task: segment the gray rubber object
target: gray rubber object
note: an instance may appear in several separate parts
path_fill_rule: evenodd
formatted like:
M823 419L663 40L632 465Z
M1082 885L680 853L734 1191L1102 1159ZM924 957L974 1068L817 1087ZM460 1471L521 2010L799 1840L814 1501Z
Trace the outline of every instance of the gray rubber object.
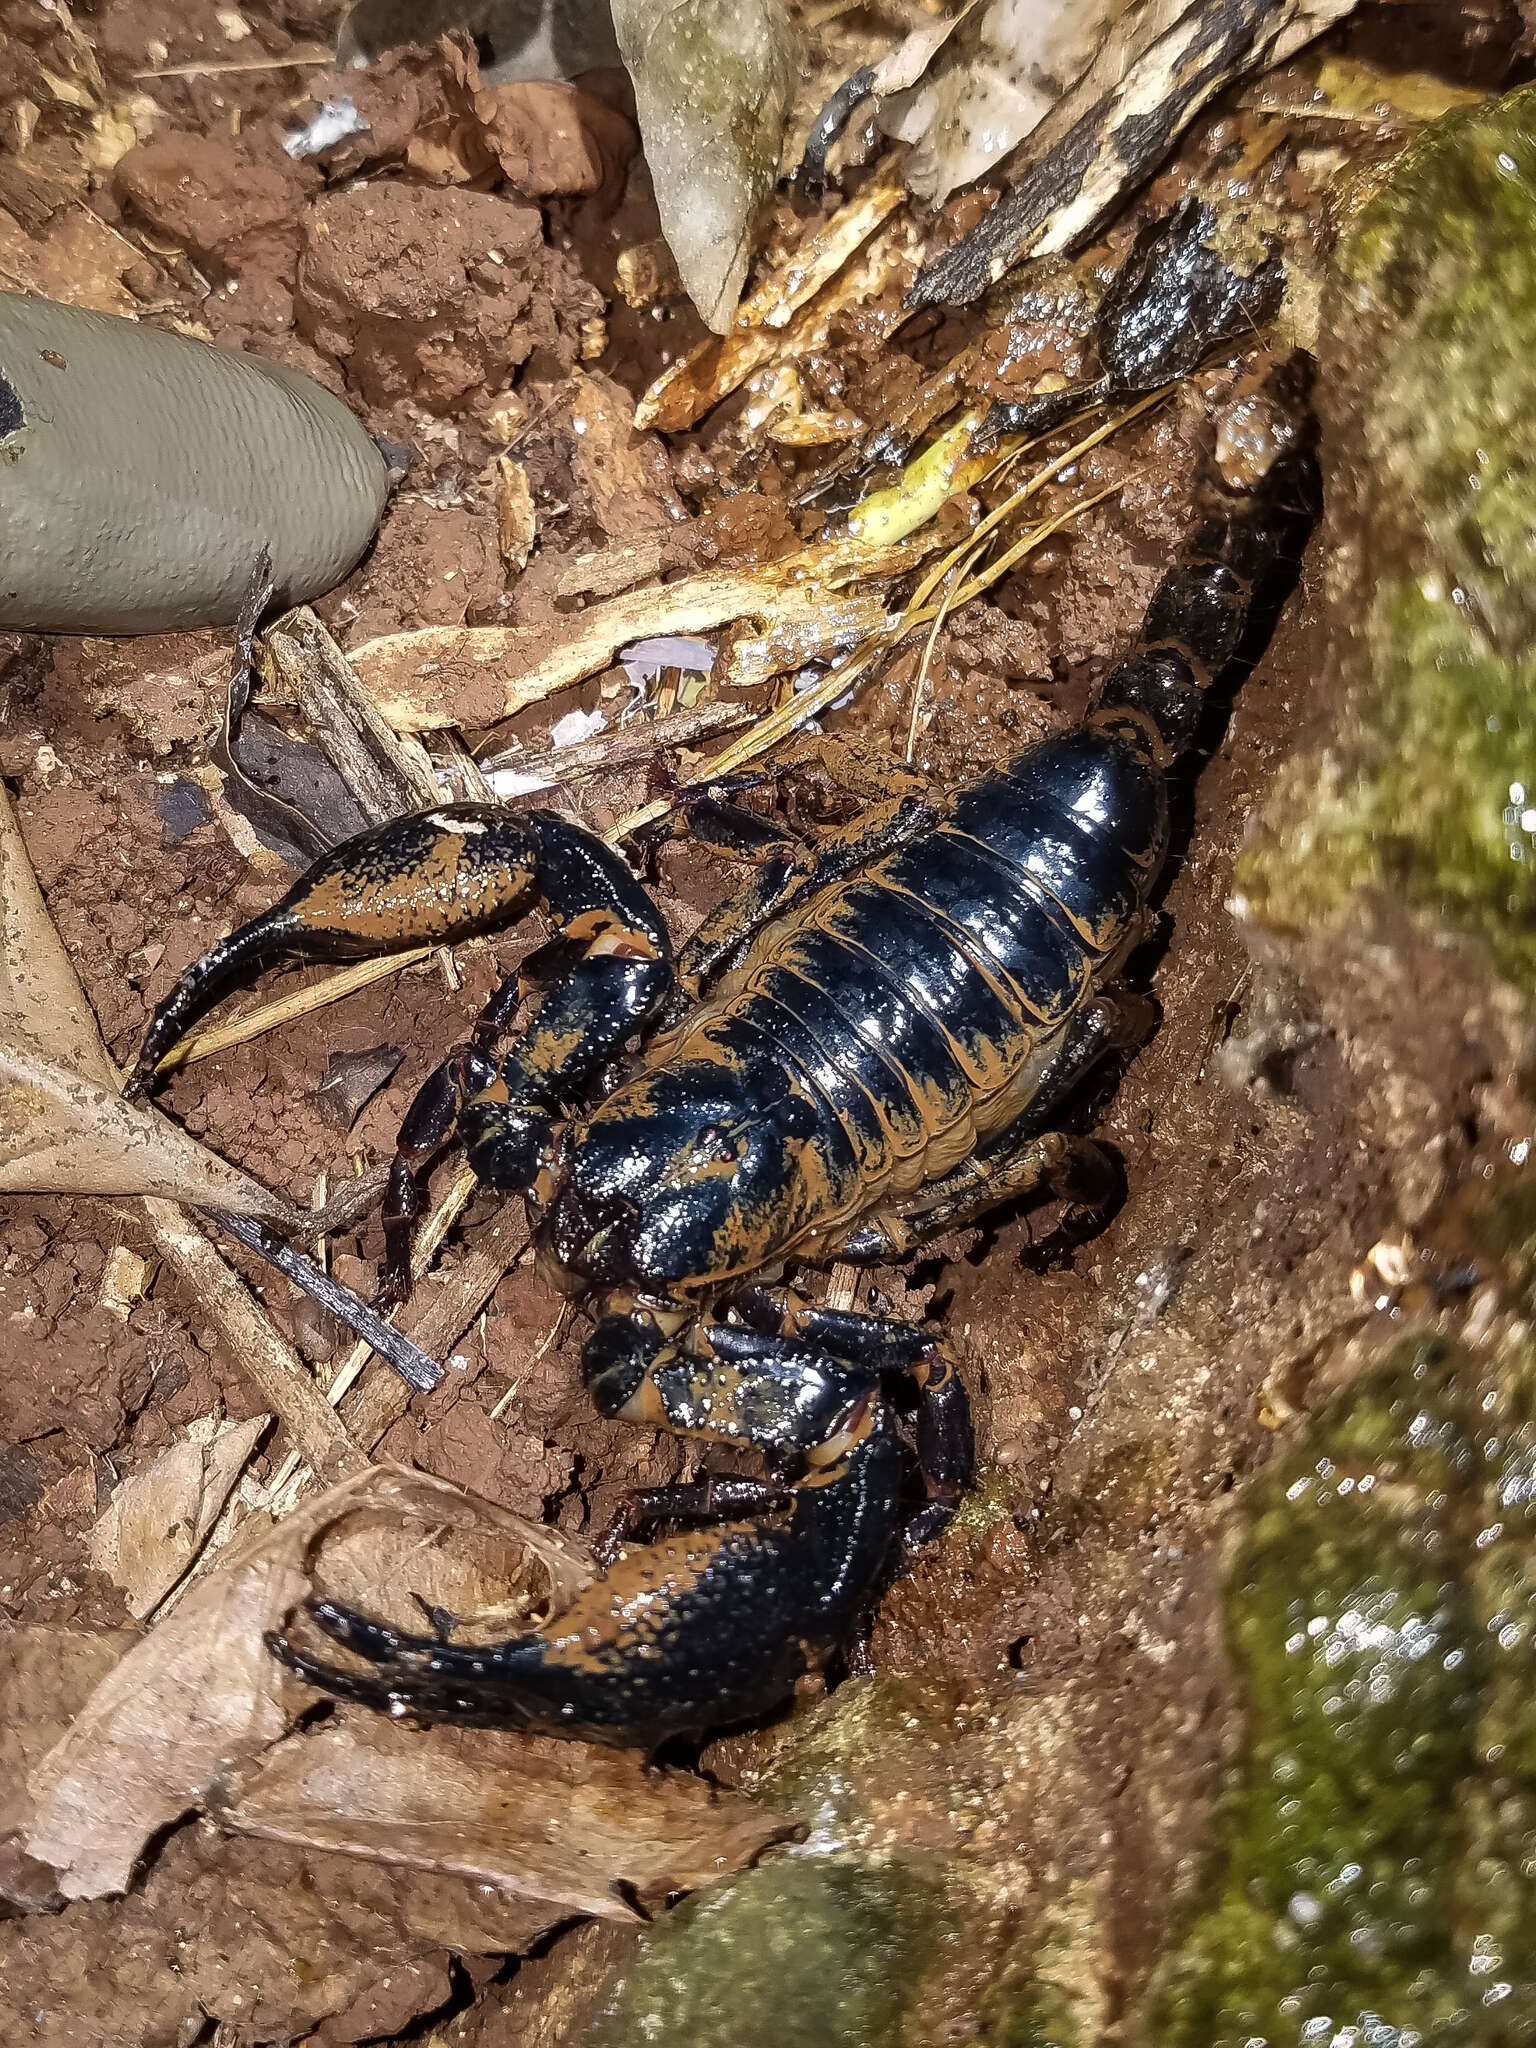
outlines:
M149 326L24 295L0 292L0 628L78 633L128 634L232 623L263 543L270 547L278 601L299 604L332 589L358 560L377 527L386 496L386 464L365 429L341 401L298 371Z

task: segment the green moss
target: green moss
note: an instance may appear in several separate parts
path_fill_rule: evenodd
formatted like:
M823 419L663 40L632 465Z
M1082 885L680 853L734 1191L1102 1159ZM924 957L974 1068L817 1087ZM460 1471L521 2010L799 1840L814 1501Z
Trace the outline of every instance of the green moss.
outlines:
M1087 1879L1059 1885L1045 1911L1032 1949L1011 1958L983 1993L978 2014L979 2037L985 2048L1088 2048L1100 2038L1110 2008L1103 1974L1108 1945L1094 1885Z
M983 1473L979 1482L963 1499L951 1525L946 1540L951 1541L968 1536L984 1537L1013 1512L1017 1490L1016 1485L1005 1471L994 1468Z
M1239 886L1262 922L1302 932L1328 921L1359 888L1387 889L1485 943L1501 973L1536 991L1536 482L1536 88L1523 89L1491 107L1440 122L1406 153L1356 218L1338 253L1322 377L1328 393L1351 392L1352 419L1331 437L1337 590L1328 652L1345 685L1329 749L1294 765L1239 873Z
M1228 1582L1229 1634L1248 1704L1248 1746L1228 1804L1226 1853L1202 1912L1158 1994L1157 2048L1418 2041L1495 2048L1536 2040L1536 1437L1536 1352L1526 1327L1512 1324L1479 1354L1436 1340L1405 1345L1318 1417L1305 1444L1256 1486Z
M656 1926L599 2037L607 2048L781 2048L798 2041L822 2048L880 2048L904 2042L915 1994L944 1921L942 1894L935 1884L895 1869L876 1869L834 1859L800 1857L778 1860L702 1895Z

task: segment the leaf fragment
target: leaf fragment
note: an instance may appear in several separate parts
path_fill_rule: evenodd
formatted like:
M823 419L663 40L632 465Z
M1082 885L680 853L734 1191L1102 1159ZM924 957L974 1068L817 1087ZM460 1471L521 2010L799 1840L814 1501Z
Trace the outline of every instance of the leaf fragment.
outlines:
M192 1565L272 1416L263 1414L240 1423L219 1423L214 1416L203 1417L144 1471L121 1482L91 1533L90 1561L126 1591L129 1610L140 1620L152 1611Z
M614 0L613 23L621 55L633 81L642 137L654 182L662 227L689 295L709 328L723 334L732 323L745 279L757 218L775 183L794 74L795 38L783 0L624 0Z

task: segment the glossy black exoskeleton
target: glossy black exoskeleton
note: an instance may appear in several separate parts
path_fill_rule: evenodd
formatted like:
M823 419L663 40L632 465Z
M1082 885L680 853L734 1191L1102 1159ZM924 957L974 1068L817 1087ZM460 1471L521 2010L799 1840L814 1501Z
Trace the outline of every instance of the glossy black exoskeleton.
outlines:
M757 1712L835 1640L878 1585L902 1528L900 1463L881 1383L904 1376L918 1391L915 1436L926 1501L905 1527L910 1546L944 1526L971 1476L970 1410L942 1338L890 1320L811 1307L771 1285L793 1261L890 1261L1020 1195L1048 1186L1093 1223L1109 1186L1098 1147L1050 1128L1054 1112L1099 1059L1141 1035L1147 1006L1119 986L1167 850L1167 770L1192 741L1208 685L1239 649L1257 586L1297 536L1309 456L1301 381L1292 368L1246 399L1242 430L1201 489L1202 524L1155 592L1133 650L1108 674L1086 719L948 796L891 801L811 848L769 847L742 894L704 922L674 963L661 919L617 855L566 819L457 804L381 827L329 855L275 908L190 970L153 1020L133 1086L235 973L281 952L323 958L496 928L538 896L556 927L566 966L509 1052L496 1049L523 989L514 976L412 1106L386 1204L387 1286L403 1292L425 1168L459 1127L481 1178L528 1197L541 1258L594 1315L582 1370L602 1413L763 1452L770 1480L719 1479L634 1497L601 1549L608 1570L570 1611L534 1634L489 1649L404 1637L331 1602L312 1606L313 1622L364 1661L344 1669L287 1634L273 1647L314 1682L378 1706L639 1742ZM680 996L680 1020L595 1107L578 1107L596 1072ZM704 1532L639 1546L629 1540L655 1521L700 1523Z

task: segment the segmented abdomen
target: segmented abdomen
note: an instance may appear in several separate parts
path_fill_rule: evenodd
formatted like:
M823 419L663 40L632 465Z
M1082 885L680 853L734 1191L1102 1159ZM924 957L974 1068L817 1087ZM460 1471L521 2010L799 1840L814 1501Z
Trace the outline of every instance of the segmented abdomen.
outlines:
M874 863L856 879L819 893L760 939L724 994L668 1049L667 1062L730 1054L747 1039L770 1041L782 1063L786 1091L815 1106L815 1127L798 1150L814 1167L794 1240L800 1249L885 1197L938 1177L1026 1107L1035 1073L1075 1009L1129 945L1166 845L1166 801L1162 775L1126 735L1092 723L1030 749L956 795L944 823Z

